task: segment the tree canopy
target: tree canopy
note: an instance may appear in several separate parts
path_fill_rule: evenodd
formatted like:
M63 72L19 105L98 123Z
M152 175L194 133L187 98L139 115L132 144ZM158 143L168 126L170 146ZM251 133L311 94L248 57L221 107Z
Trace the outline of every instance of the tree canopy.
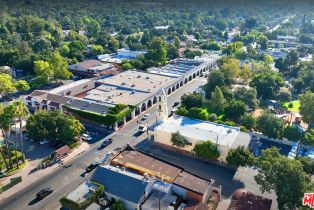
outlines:
M258 97L262 97L265 99L270 99L275 96L275 95L284 84L284 80L283 79L279 74L275 73L267 73L265 74L259 74L255 75L250 83L250 86L256 88Z
M264 111L262 115L257 118L256 128L263 133L263 134L272 138L279 138L282 136L284 129L284 125L283 121L271 113L267 111Z
M216 145L214 144L210 141L205 141L203 142L197 143L193 149L193 152L198 156L205 158L212 159L216 159L218 158L220 154L218 150L217 149Z
M300 101L300 113L302 116L302 120L307 123L312 124L310 123L314 123L314 93L308 92L307 93L300 95L299 99Z
M44 111L40 111L32 115L28 118L26 127L29 137L35 141L39 141L45 139L52 141L61 141L68 144L72 143L77 140L77 138L84 128L82 124L79 121L72 117L70 117L58 111L54 111L48 112Z
M190 109L194 107L200 108L204 105L206 101L205 97L199 94L184 94L181 98L181 103L185 108L189 110Z
M226 160L229 165L237 167L242 166L251 165L253 162L254 157L253 156L251 152L246 148L244 146L240 146L234 149L230 149L226 158Z
M258 171L258 175L255 176L255 179L260 188L262 192L269 192L272 190L276 191L278 206L279 209L292 209L296 207L301 205L301 200L306 192L313 187L310 181L310 177L303 171L303 166L299 161L291 160L288 158L281 155L275 147L269 148L271 149L262 150L261 154L257 160Z

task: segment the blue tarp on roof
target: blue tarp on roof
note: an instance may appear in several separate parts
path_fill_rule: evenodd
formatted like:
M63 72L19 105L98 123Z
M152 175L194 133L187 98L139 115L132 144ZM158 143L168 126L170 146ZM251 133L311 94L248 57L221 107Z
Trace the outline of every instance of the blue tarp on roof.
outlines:
M130 201L134 203L138 203L144 193L147 183L143 181L133 177L102 167L98 167L92 175L91 180L101 184L104 185L105 191L106 192L116 196L122 199Z

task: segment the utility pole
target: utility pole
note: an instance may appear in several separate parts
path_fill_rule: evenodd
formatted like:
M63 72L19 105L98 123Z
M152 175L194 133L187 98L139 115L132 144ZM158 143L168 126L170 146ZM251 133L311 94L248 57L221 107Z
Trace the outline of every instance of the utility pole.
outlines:
M158 202L159 210L161 210L160 201L160 191L158 191Z

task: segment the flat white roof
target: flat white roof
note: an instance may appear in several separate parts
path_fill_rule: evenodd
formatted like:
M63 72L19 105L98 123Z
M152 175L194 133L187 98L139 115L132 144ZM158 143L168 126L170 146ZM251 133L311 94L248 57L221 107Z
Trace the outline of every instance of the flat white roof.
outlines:
M88 82L92 80L90 79L82 79L74 82L72 82L68 84L63 85L59 87L53 89L49 91L48 92L48 93L53 94L57 94L61 92L80 85Z
M180 80L180 78L172 77L161 75L154 74L137 71L129 70L108 78L98 80L97 82L103 84L98 87L92 90L88 91L84 99L89 100L96 101L109 104L122 104L137 105L156 94L163 88L167 88L169 86L174 84Z
M182 135L188 138L197 139L203 141L209 140L216 143L218 135L218 144L220 145L231 146L236 138L240 132L240 128L223 125L195 119L174 115L166 121L155 128L157 130L172 133L179 131L181 135Z
M83 183L79 185L76 189L69 193L66 197L71 200L75 202L82 202L86 200L92 193L91 189L92 190L95 190L99 187L91 183L89 183L83 182Z

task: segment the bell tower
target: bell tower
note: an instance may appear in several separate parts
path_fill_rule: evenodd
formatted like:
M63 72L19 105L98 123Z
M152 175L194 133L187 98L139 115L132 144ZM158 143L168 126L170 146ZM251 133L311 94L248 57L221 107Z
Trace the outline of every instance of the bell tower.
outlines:
M157 113L158 119L158 123L161 123L167 120L168 118L168 110L167 95L164 89L163 88L160 92L160 99L158 103L158 115Z

